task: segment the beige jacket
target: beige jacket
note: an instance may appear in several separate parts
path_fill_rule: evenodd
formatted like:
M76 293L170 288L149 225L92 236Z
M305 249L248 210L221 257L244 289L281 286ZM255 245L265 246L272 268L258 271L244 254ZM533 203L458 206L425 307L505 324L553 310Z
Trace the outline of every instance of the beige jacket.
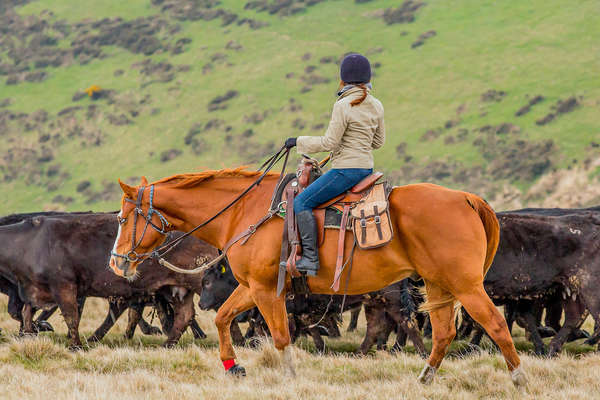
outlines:
M381 102L369 94L363 102L359 105L352 107L349 103L362 95L362 88L354 87L343 93L334 104L330 123L324 136L301 136L297 138L297 149L299 153L331 152L331 162L332 168L362 168L369 169L374 167L372 150L380 148L384 143L385 139L384 116L384 110Z

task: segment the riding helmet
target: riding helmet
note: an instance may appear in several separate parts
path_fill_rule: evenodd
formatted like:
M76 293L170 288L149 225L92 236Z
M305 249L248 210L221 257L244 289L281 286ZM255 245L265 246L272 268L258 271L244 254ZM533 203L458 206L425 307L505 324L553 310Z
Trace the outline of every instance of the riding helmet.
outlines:
M362 55L355 53L346 56L341 63L340 72L340 76L342 81L349 84L353 84L368 83L371 78L371 68L368 59Z

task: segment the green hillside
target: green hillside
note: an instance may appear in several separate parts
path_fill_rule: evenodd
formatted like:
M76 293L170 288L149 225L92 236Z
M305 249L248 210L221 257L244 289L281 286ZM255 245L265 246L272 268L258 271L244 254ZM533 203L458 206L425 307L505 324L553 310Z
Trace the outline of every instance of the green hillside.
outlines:
M252 166L281 145L287 136L322 134L326 128L338 82L338 61L352 50L366 54L372 61L374 93L384 104L386 112L387 145L376 153L377 167L386 171L395 184L428 181L480 193L501 209L516 205L586 205L600 202L600 10L597 1L553 1L502 2L483 0L432 1L350 0L131 0L118 2L107 0L5 0L0 5L0 175L2 182L0 213L54 209L77 210L108 210L118 208L119 191L117 177L135 183L142 174L152 180L175 173L248 164ZM83 91L94 84L103 89L92 98Z

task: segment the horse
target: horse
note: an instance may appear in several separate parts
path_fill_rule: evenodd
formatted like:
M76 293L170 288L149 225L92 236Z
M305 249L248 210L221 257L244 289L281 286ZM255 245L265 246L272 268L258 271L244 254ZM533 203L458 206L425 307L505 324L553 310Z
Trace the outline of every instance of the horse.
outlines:
M236 363L229 328L236 315L257 306L268 325L274 344L290 374L295 375L290 349L290 337L284 295L277 296L278 269L284 224L280 218L264 216L280 178L280 174L255 172L241 167L174 175L149 184L144 177L140 186L131 186L119 181L123 194L118 218L119 230L108 265L116 275L135 279L137 264L155 254L163 242L166 231L175 230L188 232L218 248L227 251L233 274L240 284L218 311L215 320L219 337L220 357L226 371L245 376L245 369ZM499 241L499 223L492 208L480 196L427 183L394 187L389 196L390 211L394 232L393 240L383 247L367 250L356 249L353 256L353 267L344 269L341 278L347 294L362 294L380 289L410 276L419 275L424 281L427 300L423 308L429 312L433 331L432 351L418 379L423 384L431 383L456 333L454 321L456 302L460 303L498 345L504 357L513 382L517 386L525 386L527 379L504 318L484 290L483 282L485 273L492 263ZM337 253L338 231L327 230L323 244L319 250L320 266L317 276L306 278L310 291L317 294L334 294L332 287ZM353 235L346 235L344 254L348 254L354 244ZM291 287L291 281L286 279L286 291Z

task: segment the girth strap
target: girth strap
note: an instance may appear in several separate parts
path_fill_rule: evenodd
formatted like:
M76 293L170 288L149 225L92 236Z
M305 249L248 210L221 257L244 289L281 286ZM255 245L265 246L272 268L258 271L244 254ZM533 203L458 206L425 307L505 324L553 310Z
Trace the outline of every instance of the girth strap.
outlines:
M339 290L340 278L342 271L345 243L346 229L350 207L350 203L344 203L342 218L339 232L338 247L337 251L336 268L333 282L331 286L336 293Z

